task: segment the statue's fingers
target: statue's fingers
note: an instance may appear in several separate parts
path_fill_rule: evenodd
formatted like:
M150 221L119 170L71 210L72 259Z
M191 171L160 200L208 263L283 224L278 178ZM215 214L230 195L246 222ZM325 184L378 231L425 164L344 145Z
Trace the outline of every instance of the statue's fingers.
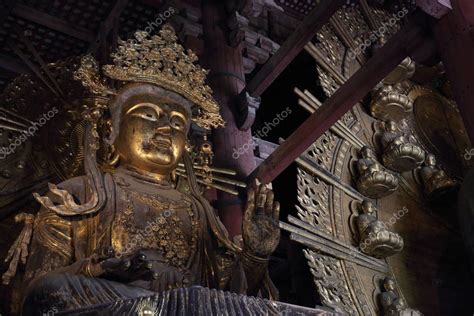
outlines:
M150 262L145 262L144 267L146 268L144 269L151 270L153 269L153 264Z
M266 189L265 185L261 184L258 189L256 205L257 212L263 212L265 205L267 195L266 194Z
M168 289L169 282L169 278L167 273L165 273L161 275L161 278L159 284L159 289L160 291L164 291Z
M134 256L132 260L132 266L133 270L139 270L143 265L146 261L146 256L145 254L141 252L137 252Z
M86 270L88 275L89 276L96 277L100 276L109 271L105 270L100 263L95 263L91 261L91 262L87 263L89 264L89 268Z
M253 188L249 188L248 192L247 193L247 208L249 208L253 209L255 206L255 190Z
M254 214L255 204L255 190L251 188L248 190L247 197L247 204L244 213L244 221L248 222L251 221L252 218Z
M114 248L112 246L104 248L103 256L106 256L107 258L111 258L115 256L116 253L115 252Z
M21 260L22 264L26 264L27 259L28 255L28 245L26 243L22 243L21 246Z
M170 285L177 285L178 283L179 278L176 272L171 272L170 279Z
M123 271L124 271L128 270L131 266L131 261L128 259L124 259L126 260L121 260L121 262L119 266L119 269Z
M155 278L154 273L157 272L153 270L153 263L149 261L146 260L142 262L142 263L139 270L135 271L133 277L134 279L138 279L151 280Z
M101 268L105 271L110 272L120 269L121 266L123 262L123 260L119 258L111 258L104 260L101 262L100 263Z
M273 205L273 217L277 222L279 221L280 211L280 203L276 201L275 201Z
M111 258L115 256L115 249L114 251L113 247L104 247L96 252L94 256L94 259L97 261L103 261L103 260Z
M265 211L265 215L270 216L272 216L273 210L274 198L274 194L272 190L268 190L266 196Z

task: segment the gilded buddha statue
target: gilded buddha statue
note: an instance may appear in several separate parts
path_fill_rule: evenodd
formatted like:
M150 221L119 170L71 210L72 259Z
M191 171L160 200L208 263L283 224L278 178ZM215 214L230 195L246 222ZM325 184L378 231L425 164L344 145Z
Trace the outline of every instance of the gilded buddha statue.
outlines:
M426 157L424 164L420 171L420 175L424 190L427 197L431 200L442 197L451 192L455 191L458 186L443 170L438 167L436 163L436 159L434 155L430 153Z
M26 267L25 280L27 287L23 303L23 314L50 310L52 304L58 310L69 310L112 301L148 296L160 291L196 285L250 295L276 298L276 291L268 277L267 268L269 257L278 244L280 234L278 225L279 203L274 201L273 193L264 184L249 190L242 228L243 243L239 244L231 241L210 204L203 196L197 184L189 154L185 149L189 130L192 123L206 129L223 125L218 105L212 98L212 91L204 82L207 72L195 63L198 57L177 43L174 31L170 26L164 26L158 35L150 37L144 32L136 32L136 40L122 41L113 57L113 64L104 66L101 71L110 79L116 80L117 91L106 83L94 58L86 55L75 75L93 95L85 104L91 104L86 115L90 120L85 136L84 175L51 186L47 196L34 195L42 206L35 221L30 254ZM114 150L115 165L106 171L97 164L97 152L102 142ZM179 190L175 187L173 174L181 161L184 165L187 176L187 190ZM111 119L104 141L99 130L100 122L107 116Z
M423 314L417 310L412 309L407 307L405 302L399 295L396 290L395 281L390 277L386 277L383 282L384 291L380 294L379 299L382 306L383 316L422 316Z
M414 60L409 57L406 57L391 73L384 78L384 83L387 84L394 84L402 82L408 80L415 74L416 68L416 64Z
M385 120L392 119L397 121L406 118L413 110L413 100L406 95L397 91L396 87L389 85L384 85L374 92L372 96L372 100L370 106L370 112L372 116L376 118L381 120Z
M390 120L385 123L385 127L381 137L381 141L383 148L383 165L392 170L398 172L404 172L412 170L416 168L422 164L425 158L425 154L422 148L414 144L410 143L402 133L398 130L396 122Z
M383 167L378 161L374 151L369 147L365 146L360 151L361 158L357 160L356 165L359 176L357 182L357 188L360 193L369 198L379 198L392 194L398 187L398 179L390 172Z
M375 213L377 208L368 200L364 200L360 205L361 214L357 218L357 225L360 237L359 244L361 251L371 256L378 258L385 258L393 255L401 251L402 251L404 244L403 239L399 234L392 232L388 229L386 224L376 218Z

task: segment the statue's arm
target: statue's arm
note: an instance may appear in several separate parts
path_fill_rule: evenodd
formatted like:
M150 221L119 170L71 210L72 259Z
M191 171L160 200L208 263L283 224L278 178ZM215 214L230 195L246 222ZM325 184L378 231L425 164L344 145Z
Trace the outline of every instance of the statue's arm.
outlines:
M70 265L73 261L72 232L72 226L71 222L60 217L49 209L42 207L37 216L35 223L30 253L26 267L25 280L28 284L32 280L42 275Z
M366 159L360 158L362 159L357 160L356 165L357 170L361 175L368 169L368 165L367 164Z
M220 289L227 290L237 293L256 296L265 286L268 269L268 259L260 259L256 257L249 257L245 252L238 254L233 254L228 252L224 252L216 255L218 272L218 280Z
M369 226L375 219L375 218L366 214L362 214L357 217L357 224L359 232L359 234L363 235Z
M264 280L267 274L268 270L268 264L269 258L261 258L251 255L246 251L244 250L241 258L244 271L246 276L247 284L247 295L257 295L259 291L264 285Z
M243 248L240 255L247 282L247 295L257 295L259 291L264 288L268 274L268 262L271 254L274 252L278 245L280 237L279 219L280 207L279 203L275 201L273 192L262 184L255 189L249 188L242 227L243 235Z

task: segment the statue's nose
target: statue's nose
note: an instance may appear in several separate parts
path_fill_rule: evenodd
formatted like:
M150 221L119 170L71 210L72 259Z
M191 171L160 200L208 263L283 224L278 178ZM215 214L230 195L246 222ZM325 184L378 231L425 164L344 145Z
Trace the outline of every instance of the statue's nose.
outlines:
M171 130L171 126L168 124L170 123L159 126L156 130L158 132L164 134L170 134Z
M171 131L171 127L169 117L168 115L163 115L160 119L158 123L157 132L169 134Z

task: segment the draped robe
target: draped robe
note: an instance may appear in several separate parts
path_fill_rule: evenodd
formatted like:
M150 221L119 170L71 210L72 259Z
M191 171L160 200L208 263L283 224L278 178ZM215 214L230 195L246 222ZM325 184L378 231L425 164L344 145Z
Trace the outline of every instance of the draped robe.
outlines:
M222 242L228 236L222 236L225 230L208 203L192 194L186 194L170 188L163 189L148 181L123 170L112 174L108 173L104 175L104 180L107 199L105 206L95 214L63 217L44 207L41 208L36 219L30 256L26 267L25 280L28 287L24 296L23 312L27 314L40 311L45 313L52 309L67 310L123 299L154 295L156 288L156 283L168 281L163 275L156 281L117 282L106 278L90 278L85 275L85 266L90 258L99 250L112 246L115 251L124 255L142 248L154 249L164 257L172 258L165 263L171 268L183 271L189 276L187 286L197 285L245 294L246 288L246 279L240 254L236 248L231 249ZM87 201L91 194L85 177L77 177L61 183L58 188L66 190L80 203ZM185 201L189 203L188 213L184 208L159 210L144 202L142 196L166 196L164 202L168 199L178 203ZM276 298L267 272L260 293L271 298ZM159 232L167 229L168 220L173 216L176 232L171 231ZM132 237L123 226L133 226L132 230L145 233ZM171 245L159 239L166 235ZM134 207L133 214L127 208L131 203ZM165 288L174 288L175 284L165 284ZM134 194L125 194L124 187L129 191ZM50 194L51 201L55 202L55 196ZM150 224L161 222L157 227ZM133 216L139 217L131 223Z

